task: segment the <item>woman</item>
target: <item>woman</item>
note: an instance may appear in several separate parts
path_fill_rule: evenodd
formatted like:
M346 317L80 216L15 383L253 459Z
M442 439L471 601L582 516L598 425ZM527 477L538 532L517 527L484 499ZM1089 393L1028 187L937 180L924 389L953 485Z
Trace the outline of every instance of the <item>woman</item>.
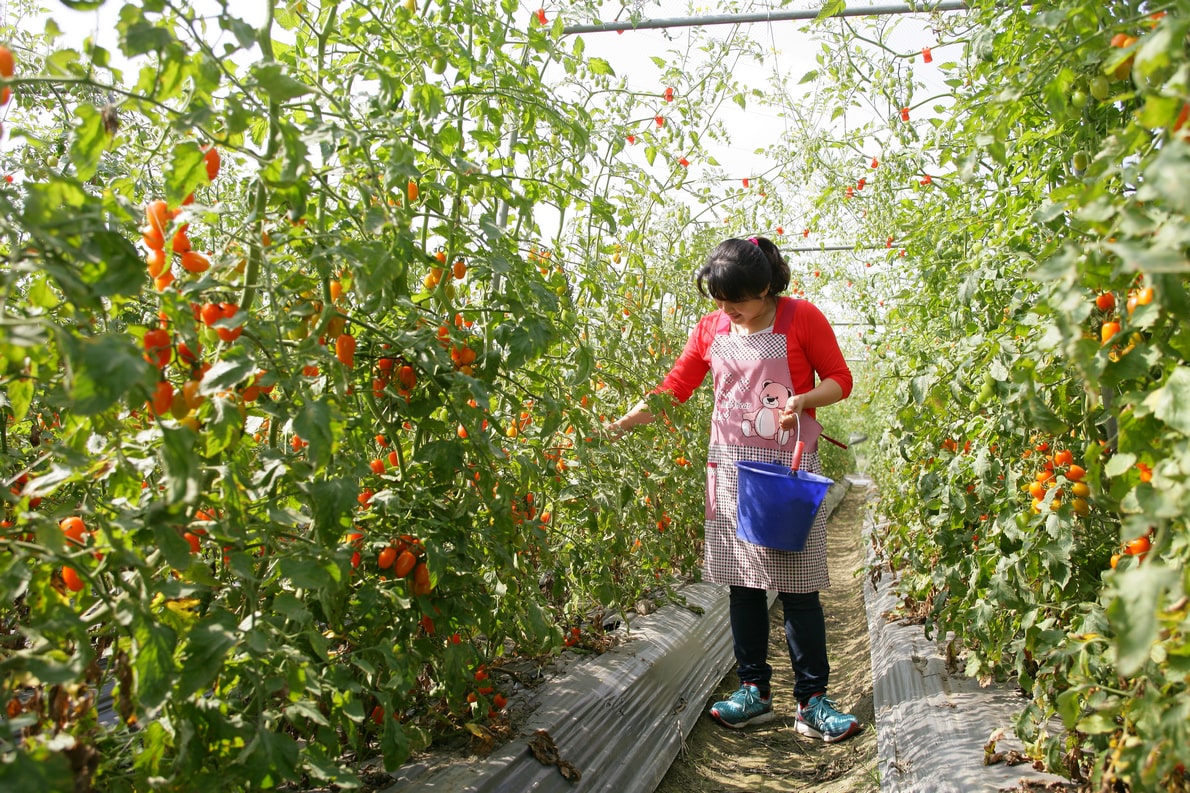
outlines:
M822 428L814 418L814 410L848 397L853 381L831 325L810 302L779 296L789 286L790 270L776 245L766 238L728 239L716 247L696 275L699 291L719 308L699 321L677 361L656 392L668 392L683 403L712 371L715 397L708 457L703 573L706 581L730 586L730 620L740 688L727 699L711 706L710 715L726 727L738 728L772 719L771 668L767 661L769 627L767 590L776 590L783 604L785 629L798 702L796 722L799 733L832 742L851 737L863 728L853 715L840 713L826 696L829 676L825 622L818 591L828 586L824 514L817 517L801 552L778 551L748 543L736 537L736 460L791 463L799 432L805 448L800 468L821 473L816 444ZM613 436L654 419L643 401L607 428Z

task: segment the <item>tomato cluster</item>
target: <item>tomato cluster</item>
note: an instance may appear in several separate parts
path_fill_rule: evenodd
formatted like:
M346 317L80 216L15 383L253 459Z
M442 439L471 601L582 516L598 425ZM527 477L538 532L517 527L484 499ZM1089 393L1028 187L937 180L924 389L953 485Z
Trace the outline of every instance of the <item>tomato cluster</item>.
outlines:
M1138 564L1144 561L1152 548L1152 539L1153 533L1151 529L1149 532L1145 534L1127 541L1123 546L1123 554L1117 552L1112 555L1110 563L1113 569L1117 568L1124 556L1136 558Z
M382 547L377 556L378 570L385 571L391 570L398 579L410 577L410 591L413 595L422 596L429 595L433 589L429 569L425 559L425 548L420 540L410 535L402 535Z
M1083 481L1087 473L1084 467L1074 462L1073 452L1068 448L1050 452L1049 441L1042 441L1035 446L1035 451L1045 456L1042 468L1036 472L1034 480L1025 487L1032 499L1031 506L1033 512L1056 511L1061 507L1065 493L1064 485L1069 488L1071 510L1082 518L1091 512L1089 498L1091 494L1090 487Z

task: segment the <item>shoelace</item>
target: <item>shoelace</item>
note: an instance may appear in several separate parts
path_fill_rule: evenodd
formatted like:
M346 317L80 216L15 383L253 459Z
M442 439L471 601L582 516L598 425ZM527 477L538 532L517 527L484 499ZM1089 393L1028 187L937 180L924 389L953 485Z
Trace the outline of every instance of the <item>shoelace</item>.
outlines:
M762 702L758 689L751 687L741 687L732 695L731 699L740 702L745 708Z
M822 695L813 705L806 708L807 714L813 713L814 716L824 721L833 714L844 715L836 708L836 702Z

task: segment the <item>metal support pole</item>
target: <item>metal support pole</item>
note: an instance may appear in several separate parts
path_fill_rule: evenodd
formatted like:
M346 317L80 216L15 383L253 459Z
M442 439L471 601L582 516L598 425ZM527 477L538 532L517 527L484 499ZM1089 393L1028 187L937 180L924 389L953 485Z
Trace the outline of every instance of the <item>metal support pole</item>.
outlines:
M868 246L860 245L830 245L828 246L800 247L801 248L781 248L782 253L813 253L829 251L850 251L873 250L884 250L889 246L883 245L872 245Z
M757 12L646 20L570 25L563 28L563 35L604 32L753 23L816 19L819 13L818 9L798 10L773 10ZM968 10L968 4L963 0L941 0L932 4L914 4L902 3L889 5L845 7L833 16L844 17L871 16Z

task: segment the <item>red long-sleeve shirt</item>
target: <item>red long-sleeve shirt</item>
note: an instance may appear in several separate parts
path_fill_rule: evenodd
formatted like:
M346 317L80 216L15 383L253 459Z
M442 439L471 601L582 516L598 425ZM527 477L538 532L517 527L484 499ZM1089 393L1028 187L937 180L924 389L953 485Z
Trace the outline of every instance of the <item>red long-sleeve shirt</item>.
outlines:
M777 312L794 311L786 336L792 382L795 393L801 394L813 390L817 380L833 379L841 386L844 399L850 394L853 384L852 376L839 346L834 330L820 310L808 301L781 297ZM710 351L715 336L724 324L723 311L718 310L702 317L691 333L685 347L668 374L654 392L671 392L679 402L685 402L701 384L710 368ZM815 410L807 408L806 413L813 416ZM773 323L780 326L779 315Z

